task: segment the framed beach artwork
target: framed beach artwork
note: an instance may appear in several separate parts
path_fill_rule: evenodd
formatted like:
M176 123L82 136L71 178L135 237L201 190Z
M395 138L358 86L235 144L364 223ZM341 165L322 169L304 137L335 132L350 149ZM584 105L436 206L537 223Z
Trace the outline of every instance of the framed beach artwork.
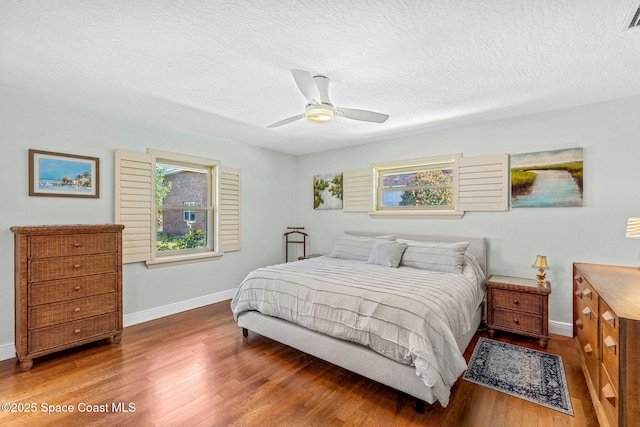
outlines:
M38 196L71 197L99 198L99 158L29 149L29 196Z
M526 207L583 207L583 147L575 148L536 152L511 155L511 208Z
M314 175L313 179L314 193L314 209L319 210L342 209L343 203L343 177L342 173L328 173L330 174Z

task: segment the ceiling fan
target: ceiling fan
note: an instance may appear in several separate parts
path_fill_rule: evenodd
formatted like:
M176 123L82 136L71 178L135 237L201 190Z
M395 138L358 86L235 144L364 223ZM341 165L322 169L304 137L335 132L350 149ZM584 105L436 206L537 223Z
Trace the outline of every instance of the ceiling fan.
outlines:
M335 116L339 116L350 119L369 122L382 123L388 119L388 115L371 111L358 109L352 109L334 106L329 99L328 94L328 89L330 80L327 76L319 75L313 76L307 71L294 69L292 72L294 79L298 87L307 100L307 104L304 113L285 119L267 126L269 128L274 128L305 118L309 121L319 123L331 121Z

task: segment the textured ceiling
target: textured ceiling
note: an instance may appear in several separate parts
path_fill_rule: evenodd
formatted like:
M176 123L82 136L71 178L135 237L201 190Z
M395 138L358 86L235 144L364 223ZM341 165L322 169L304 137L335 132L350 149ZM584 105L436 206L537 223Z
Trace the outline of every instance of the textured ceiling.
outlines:
M625 21L638 0L353 0L349 1L181 0L0 0L0 83L86 105L174 127L294 154L303 154L479 122L539 112L640 94L640 29L623 31ZM391 115L384 124L359 122L342 118L321 125L302 120L271 130L266 126L304 111L305 100L293 80L290 69L302 69L331 78L329 93L335 105L372 110Z

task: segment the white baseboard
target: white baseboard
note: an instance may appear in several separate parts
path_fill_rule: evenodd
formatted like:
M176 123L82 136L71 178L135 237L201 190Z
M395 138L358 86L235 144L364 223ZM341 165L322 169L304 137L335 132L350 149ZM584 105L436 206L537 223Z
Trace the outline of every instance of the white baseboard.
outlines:
M145 322L197 308L212 304L226 300L231 299L235 293L236 289L232 289L224 291L166 305L147 310L129 314L123 316L123 326L126 327ZM15 357L15 347L13 342L0 345L0 360L7 360Z
M126 327L145 322L182 312L230 299L234 296L236 289L219 292L188 300L178 302L134 313L123 316L123 325Z
M549 333L563 336L572 337L573 335L573 326L571 323L567 323L554 321L549 321Z

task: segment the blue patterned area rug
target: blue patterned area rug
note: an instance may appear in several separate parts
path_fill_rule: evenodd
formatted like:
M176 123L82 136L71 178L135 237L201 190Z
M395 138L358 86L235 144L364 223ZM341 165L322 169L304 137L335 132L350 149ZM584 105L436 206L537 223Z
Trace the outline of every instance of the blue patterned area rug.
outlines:
M462 378L466 380L568 414L573 415L572 407L566 381L562 360L559 356L481 337L476 345L467 370Z

